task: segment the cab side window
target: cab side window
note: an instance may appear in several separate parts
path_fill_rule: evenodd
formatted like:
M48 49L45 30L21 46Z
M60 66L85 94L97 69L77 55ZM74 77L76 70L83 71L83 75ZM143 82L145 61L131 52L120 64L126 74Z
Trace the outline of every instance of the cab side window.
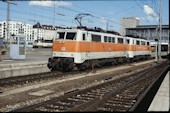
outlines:
M86 39L85 34L83 34L82 38L83 36L83 41L87 40Z

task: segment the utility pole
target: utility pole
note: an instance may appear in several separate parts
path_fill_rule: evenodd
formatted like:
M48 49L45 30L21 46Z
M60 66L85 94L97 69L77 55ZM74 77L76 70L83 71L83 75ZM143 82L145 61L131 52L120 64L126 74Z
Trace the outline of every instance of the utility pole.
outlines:
M29 19L29 21L33 21L35 25L36 21L37 23L37 40L41 40L39 38L39 32L40 22L39 24L38 20L33 19L35 20Z
M29 21L33 21L35 25L36 21L37 23L37 40L39 40L39 25L38 22L39 24L38 20L33 19L35 20L29 19Z
M106 27L107 32L108 30L108 24L109 24L107 20Z
M53 21L53 28L55 25L54 26L55 23L55 3L54 5L54 10Z
M7 44L8 46L9 33L9 23L10 19L9 21L10 17L10 13L9 15L10 8L10 4L8 2L7 4L7 30L6 28L7 32Z
M41 23L37 22L37 38L38 42L40 39L39 35L40 31L39 27L40 29L40 24Z
M159 44L158 51L159 55L158 53L159 56L159 59L161 59L161 46L162 38L161 40L162 36L162 0L160 0L160 2L159 6L160 4L159 9Z
M5 40L5 44L4 48L6 51L6 43L8 46L9 42L9 28L10 14L10 4L17 5L16 3L12 2L9 0L3 0L3 2L7 3L7 20L6 18L7 22L7 28L6 26L7 37L7 43Z
M158 62L158 44L159 46L158 42L159 43L157 38L156 40L155 38L155 62Z

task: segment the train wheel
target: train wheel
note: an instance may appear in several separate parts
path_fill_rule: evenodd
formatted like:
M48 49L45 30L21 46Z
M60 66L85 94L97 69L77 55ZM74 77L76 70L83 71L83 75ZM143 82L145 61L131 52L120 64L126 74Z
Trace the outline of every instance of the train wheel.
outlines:
M86 68L86 65L82 64L78 66L78 70L82 71L86 70L87 66Z
M51 68L51 70L50 68L51 72L54 71L56 71L56 69Z
M71 70L70 66L66 65L63 66L63 71L66 72L72 71Z
M132 58L128 58L127 61L127 63L132 63L133 61L133 59Z
M64 73L65 72L68 72L72 70L68 67L67 67L63 68Z

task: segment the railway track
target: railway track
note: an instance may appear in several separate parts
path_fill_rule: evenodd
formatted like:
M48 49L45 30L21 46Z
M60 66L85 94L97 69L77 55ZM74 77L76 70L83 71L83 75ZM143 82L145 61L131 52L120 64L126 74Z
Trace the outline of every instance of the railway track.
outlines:
M14 77L2 79L0 79L0 89L1 89L9 87L22 86L26 84L30 84L35 82L39 82L45 80L51 80L61 77L65 76L78 74L89 73L89 70L88 70L84 72L80 71L63 72L60 71L50 72L35 74L24 76ZM100 68L96 68L96 70L101 70L102 69L111 68L108 66L104 66L106 67L102 67L101 69ZM136 69L137 69L141 67L145 67L145 65L141 65L143 66L137 66L133 68ZM126 69L125 72L127 71ZM120 64L119 66L121 66ZM132 69L131 71L133 71Z
M105 83L88 88L83 90L79 90L67 93L60 97L54 98L50 100L46 101L36 104L17 109L13 110L16 112L38 112L40 111L47 112L78 111L129 111L133 109L134 109L134 107L145 93L152 84L159 78L161 73L168 69L169 66L167 62L164 62L160 64L153 67L137 73L130 75L132 76L125 77L115 80L111 80Z
M10 87L20 86L24 86L26 84L31 84L35 82L35 83L40 82L45 80L45 81L49 80L53 80L58 78L61 77L79 74L84 73L82 72L77 71L67 72L67 73L59 71L54 71L56 72L47 72L43 73L35 74L24 76L14 77L2 79L0 79L0 89Z

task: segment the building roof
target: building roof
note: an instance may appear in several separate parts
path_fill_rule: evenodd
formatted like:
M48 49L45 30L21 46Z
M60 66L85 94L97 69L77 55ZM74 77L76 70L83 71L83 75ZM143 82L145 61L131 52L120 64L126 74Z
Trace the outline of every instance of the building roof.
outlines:
M128 30L143 29L154 29L158 28L158 25L139 25L135 28L125 28ZM162 29L169 29L169 25L162 25Z
M139 20L139 18L137 17L124 17L120 19L132 19Z
M85 26L77 26L77 29L83 29L89 31L93 31L97 32L108 33L118 35L119 35L121 34L115 31L105 30L101 28L97 27L92 28L88 28Z
M41 25L40 23L36 23L38 24L33 25L33 28L38 28L50 30L54 30L62 28L63 27L58 26L46 25Z

